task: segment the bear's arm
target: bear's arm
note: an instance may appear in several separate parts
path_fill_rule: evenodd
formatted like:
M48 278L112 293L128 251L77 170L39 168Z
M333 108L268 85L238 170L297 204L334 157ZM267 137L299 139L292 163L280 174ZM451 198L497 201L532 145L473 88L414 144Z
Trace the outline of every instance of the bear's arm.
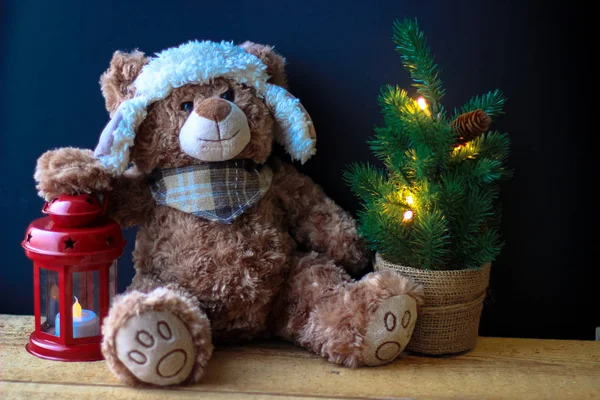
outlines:
M67 147L46 152L38 159L34 177L37 184L38 194L48 202L62 194L97 193L111 192L111 197L109 201L108 215L116 220L124 227L136 225L143 219L154 206L154 202L144 176L134 168L117 177L110 174L101 164L91 150Z
M109 201L108 215L115 220L124 228L139 225L151 212L155 206L155 202L152 196L148 182L147 177L138 171L136 167L132 167L119 177L113 178L112 185L113 190L112 195Z
M286 221L290 232L297 242L310 249L326 255L353 274L359 273L368 264L367 251L363 242L358 235L354 218L323 193L325 192L308 177L300 173L290 164L276 162L274 166L273 189L286 216Z

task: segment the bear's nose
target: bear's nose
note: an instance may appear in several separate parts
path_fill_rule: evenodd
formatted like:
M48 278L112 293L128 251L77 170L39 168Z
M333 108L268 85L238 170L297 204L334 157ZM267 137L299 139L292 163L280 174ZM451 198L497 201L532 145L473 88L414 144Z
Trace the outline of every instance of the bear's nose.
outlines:
M195 110L196 113L200 116L214 121L218 123L224 120L231 112L232 108L228 101L220 98L209 98L199 103Z

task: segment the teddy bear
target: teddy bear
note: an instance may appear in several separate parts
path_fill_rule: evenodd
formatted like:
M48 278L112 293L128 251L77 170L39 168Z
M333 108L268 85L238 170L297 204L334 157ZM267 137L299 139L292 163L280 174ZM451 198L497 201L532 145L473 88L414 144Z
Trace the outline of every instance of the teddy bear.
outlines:
M284 58L270 46L247 42L239 45L229 42L191 41L149 57L139 51L115 52L99 83L111 119L102 132L96 149L61 148L45 152L38 160L34 176L40 196L49 201L63 193L111 193L107 214L124 228L138 226L134 252L135 277L126 292L115 297L102 327L102 351L108 366L119 379L132 386L163 386L198 382L207 368L215 345L276 336L293 342L333 362L348 367L375 366L393 361L403 351L412 334L423 289L409 279L389 271L366 273L368 254L359 236L353 218L326 195L322 189L293 166L293 161L306 162L316 151L316 135L312 119L297 98L288 93ZM292 157L288 163L272 155L275 142Z

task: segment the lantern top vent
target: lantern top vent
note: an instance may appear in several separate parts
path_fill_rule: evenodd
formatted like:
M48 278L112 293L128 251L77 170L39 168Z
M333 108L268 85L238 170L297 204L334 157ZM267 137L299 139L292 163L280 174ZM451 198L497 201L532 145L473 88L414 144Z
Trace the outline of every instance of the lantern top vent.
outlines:
M62 194L44 205L42 212L50 216L55 225L61 227L83 227L91 224L104 213L105 209L97 198L89 194L84 194L72 195ZM105 200L105 205L108 203Z
M122 254L125 244L121 229L117 222L105 216L107 197L104 198L104 207L97 198L87 194L78 195L61 195L54 200L45 204L42 210L49 217L39 218L30 224L25 234L25 238L22 244L28 257L34 260L66 265L67 264L76 265L109 262L117 259Z

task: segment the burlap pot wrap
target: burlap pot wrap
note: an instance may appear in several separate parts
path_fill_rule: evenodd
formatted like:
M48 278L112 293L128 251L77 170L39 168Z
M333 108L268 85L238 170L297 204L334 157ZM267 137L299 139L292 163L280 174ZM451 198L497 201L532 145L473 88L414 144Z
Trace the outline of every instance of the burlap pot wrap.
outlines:
M491 265L487 264L480 269L435 271L418 269L391 263L383 259L380 255L376 253L374 269L379 270L387 268L394 270L404 276L410 277L424 286L424 306L420 308L415 328L411 339L406 349L410 351L431 355L436 355L456 353L471 350L476 347L480 319L489 279Z

